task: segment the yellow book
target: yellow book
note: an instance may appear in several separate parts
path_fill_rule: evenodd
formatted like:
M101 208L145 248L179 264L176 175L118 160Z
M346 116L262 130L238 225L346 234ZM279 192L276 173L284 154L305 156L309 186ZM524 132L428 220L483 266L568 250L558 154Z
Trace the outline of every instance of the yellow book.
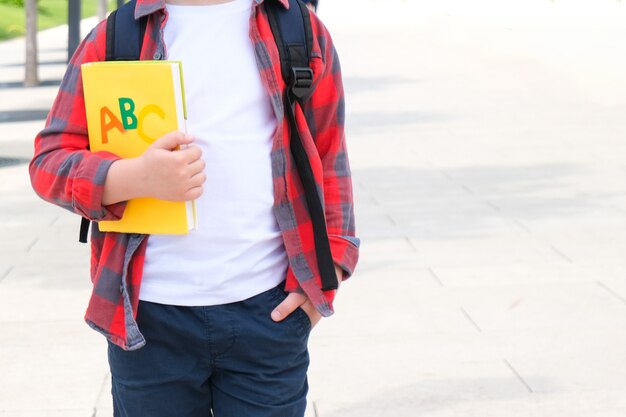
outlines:
M90 148L92 152L107 151L124 158L138 157L157 139L167 133L176 130L186 132L182 64L177 61L113 61L88 63L81 66ZM195 206L193 202L175 202L148 198L130 199L121 221L102 221L98 223L100 231L151 234L185 234L196 226Z

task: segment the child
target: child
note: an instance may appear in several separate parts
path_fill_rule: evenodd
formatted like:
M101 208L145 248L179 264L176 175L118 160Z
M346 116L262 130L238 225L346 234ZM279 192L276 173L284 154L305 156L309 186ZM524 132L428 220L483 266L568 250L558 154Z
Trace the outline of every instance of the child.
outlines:
M148 18L140 59L167 59L183 61L189 135L174 131L155 141L141 157L120 160L113 154L89 152L80 67L81 63L103 60L107 25L102 21L84 40L71 61L44 130L37 136L30 170L33 187L42 198L94 221L120 219L128 199L146 196L175 201L196 200L200 228L182 236L103 233L94 225L91 238L93 292L85 318L90 326L107 336L115 416L133 417L186 416L280 417L303 416L306 405L309 331L322 317L331 315L335 291L322 291L316 260L311 225L300 181L289 150L289 125L285 117L279 57L263 3L275 1L288 8L288 0L138 0L134 16ZM313 44L311 48L315 90L296 111L298 127L322 196L331 251L339 283L351 275L358 259L358 240L355 236L351 182L344 137L344 101L339 63L330 37L324 26L312 14Z

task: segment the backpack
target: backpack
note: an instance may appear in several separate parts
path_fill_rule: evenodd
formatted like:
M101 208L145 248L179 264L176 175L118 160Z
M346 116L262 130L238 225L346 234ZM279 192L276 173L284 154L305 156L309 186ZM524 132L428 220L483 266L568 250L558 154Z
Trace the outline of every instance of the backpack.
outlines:
M282 76L287 87L284 93L285 111L290 130L290 150L304 189L308 210L312 223L318 267L324 291L337 289L338 285L328 237L323 206L318 193L312 169L298 131L295 118L295 109L296 103L302 104L313 90L313 73L310 67L310 46L313 42L309 11L305 4L299 0L289 0L290 8L286 9L278 4L277 0L265 0L263 6L267 12L271 29L279 51ZM135 21L134 14L136 0L131 0L110 14L107 20L106 43L106 60L138 60L145 34L147 17ZM82 218L79 241L86 243L90 220Z

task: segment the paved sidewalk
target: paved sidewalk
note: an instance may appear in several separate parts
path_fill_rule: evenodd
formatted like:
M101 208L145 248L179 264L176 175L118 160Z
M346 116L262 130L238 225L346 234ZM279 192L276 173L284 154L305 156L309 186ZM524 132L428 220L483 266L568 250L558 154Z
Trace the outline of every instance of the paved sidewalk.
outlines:
M626 57L623 51L625 4L606 0L568 2L493 0L460 1L462 0L322 1L320 12L340 49L348 99L348 135L357 204L357 228L364 244L357 274L341 289L336 316L321 323L312 334L309 417L527 417L621 417L626 415L626 145ZM56 28L40 35L43 86L29 89L18 86L23 73L23 39L0 44L0 417L112 417L105 342L81 321L89 294L88 247L77 243L79 218L38 200L31 190L25 164L2 168L2 158L30 158L32 140L50 106L63 71L65 31Z

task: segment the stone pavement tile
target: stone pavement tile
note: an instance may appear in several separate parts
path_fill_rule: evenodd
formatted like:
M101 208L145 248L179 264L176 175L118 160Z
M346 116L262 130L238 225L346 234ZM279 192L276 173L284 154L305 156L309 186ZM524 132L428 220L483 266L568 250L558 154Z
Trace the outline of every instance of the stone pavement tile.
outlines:
M71 344L82 345L87 344L95 346L99 349L107 346L104 338L90 328L83 320L82 313L71 318L63 318L46 315L48 309L42 309L38 315L25 313L20 321L17 314L13 317L2 315L0 326L3 330L2 337L3 342L10 342L11 346L4 346L18 351L22 348L37 347L39 342L53 340L65 345ZM80 313L77 308L75 313Z
M62 211L52 218L47 226L39 228L36 232L38 239L29 252L34 256L54 252L65 252L71 257L82 255L87 256L83 259L88 260L90 253L90 244L81 244L78 240L81 220L81 216Z
M13 232L9 227L3 228L7 232L0 241L0 262L4 261L6 262L14 260L14 256L17 254L25 254L36 242L36 237L32 234L22 232L16 227Z
M57 220L62 209L50 210L53 206L48 207L42 206L44 202L35 200L35 197L29 198L19 197L15 196L14 198L8 198L0 204L0 213L2 213L3 219L2 227L6 230L7 236L1 240L4 243L20 236L35 236L44 232Z
M34 116L41 113L45 116L50 109L54 98L58 89L56 82L61 80L51 80L46 77L41 77L42 81L42 85L35 87L24 87L20 85L15 88L0 88L0 97L12 98L10 102L4 101L0 102L0 113L4 114L2 121L2 130L5 131L21 132L20 136L27 134L34 134L30 139L31 145L34 139L34 135L44 127L45 118L37 117L28 117L29 115ZM0 86L9 84L13 86L21 81L12 81L7 82L7 77L3 75ZM7 138L2 136L1 141ZM24 73L20 71L20 77ZM9 116L22 116L20 117L11 117Z
M382 334L386 336L404 336L408 338L416 338L420 335L438 332L449 332L456 335L475 331L472 323L468 321L454 300L427 269L405 269L391 266L387 268L372 271L362 272L355 278L344 283L334 304L336 315L324 321L314 330L316 338L331 340L335 338L341 339L347 332L351 335L368 336L375 339Z
M584 174L585 167L576 165L551 162L522 165L504 164L498 160L498 164L490 163L477 163L472 159L473 164L446 169L445 172L454 180L466 185L475 195L490 196L497 198L523 197L534 196L532 197L558 198L568 192L571 197L572 190L570 184L575 184L577 177Z
M491 285L479 286L455 287L450 289L450 295L466 312L481 330L487 332L501 330L515 330L573 326L582 327L612 326L616 328L626 325L626 303L619 300L595 282L572 282L570 283Z
M313 375L336 379L336 384L358 384L358 378L353 381L353 372L381 372L393 380L391 373L398 372L406 378L410 378L410 373L421 370L423 366L438 366L447 361L470 363L480 362L503 361L502 348L488 340L481 334L474 331L413 332L409 329L404 333L380 330L377 335L360 331L350 332L346 331L341 335L327 327L336 326L329 321L314 328L310 341L310 349L312 358L311 367ZM389 319L388 327L394 327L393 320ZM387 368L388 363L396 364L396 367ZM404 369L399 363L405 363L408 369ZM343 372L334 372L335 367ZM340 351L346 355L339 355ZM324 393L329 391L324 389Z
M16 138L10 138L6 141L0 141L0 154L2 157L23 159L28 160L32 159L33 149L32 145L26 142L22 139Z
M83 289L70 287L76 287L74 283L67 285L62 282L42 284L38 283L29 286L23 285L14 286L4 284L0 286L0 326L9 323L19 323L25 321L46 320L58 332L63 332L70 322L74 324L73 329L78 325L80 331L86 330L87 326L82 319L86 309L91 292L90 288ZM89 282L89 278L85 275L84 280Z
M28 186L30 182L27 165L22 165L0 168L0 190L4 193L6 192L5 196L8 200L16 195L21 195L19 196L34 194Z
M317 405L311 401L308 401L307 406L304 417L319 417L318 413L317 412Z
M461 213L467 211L475 213L488 209L491 216L498 215L491 205L484 201L470 194L465 190L461 189L458 184L450 183L446 189L454 191L448 195L435 190L418 193L412 190L407 190L394 196L394 198L382 199L379 203L382 209L386 210L392 215L407 215L412 214L418 218L423 215L434 215L438 213L448 214L449 213Z
M441 333L437 334L426 334L412 337L393 335L389 337L352 337L335 338L326 348L312 347L312 363L310 375L311 392L309 398L316 403L320 416L328 417L333 416L430 416L457 403L475 403L485 401L526 401L531 395L501 359L493 355L477 336L463 338Z
M79 235L81 217L77 215L61 213L62 215L52 219L51 225L34 232L36 240L26 255L33 260L45 260L59 258L65 259L69 263L78 268L87 268L87 275L90 264L91 248L89 243L84 244L78 241Z
M318 417L341 417L345 416L378 417L503 417L622 417L626 411L626 391L613 390L613 391L572 392L553 394L534 394L516 399L512 398L478 398L470 399L459 396L436 399L425 398L418 395L409 396L399 392L394 392L388 395L386 399L368 402L351 407L347 406L341 407L332 403L320 402L318 406L319 412Z
M575 220L566 218L554 219L549 222L524 223L534 236L552 246L578 265L623 265L623 255L626 250L626 241L623 237L623 231L626 227L626 217L621 211L611 210L598 210L586 213L584 217ZM572 227L573 223L577 227Z
M32 288L39 287L43 289L65 289L69 290L82 289L86 288L90 283L89 273L88 256L83 256L71 257L72 252L59 251L48 255L45 259L34 257L17 262L7 275L2 282L2 287L27 288Z
M529 195L510 198L488 198L488 202L505 216L517 219L527 225L530 232L543 236L549 236L553 235L567 238L600 237L604 232L614 235L619 228L623 228L625 223L623 210L604 204L599 200L588 197L582 198L578 197L536 196ZM572 227L572 223L576 223L576 227Z
M419 265L434 267L449 267L466 266L470 267L494 265L560 265L569 264L570 260L564 257L548 245L540 243L526 232L521 231L517 232L506 232L482 236L457 237L446 239L431 239L415 237L408 237L412 245L417 251L416 257L419 261Z
M0 177L3 181L0 181L0 190L4 195L6 199L11 199L15 200L25 196L35 195L30 186L30 178L28 174L28 166L25 164L15 166L5 167L0 170Z
M38 132L42 130L45 124L45 119L49 111L51 103L44 102L43 99L34 102L31 100L26 104L22 105L16 104L5 110L0 109L1 124L2 137L0 137L0 144L10 155L16 152L10 149L11 145L18 146L25 149L28 148L29 152L21 157L28 158L32 157L34 149L34 140ZM2 156L9 156L3 153Z
M113 411L112 404L108 406L98 407L96 410L95 415L92 417L113 417Z
M405 234L417 239L424 240L432 239L436 240L462 238L479 238L502 234L516 234L524 231L519 225L497 214L489 207L485 205L481 207L470 208L466 205L454 209L446 208L441 210L428 212L417 210L413 213L391 214L389 216L399 229L403 230Z
M626 242L619 240L612 241L609 236L606 241L571 242L564 239L555 240L551 245L554 249L568 259L577 264L583 266L588 266L619 265L624 259L624 254L626 251Z
M364 213L368 209L360 209L356 211L355 216L359 219L358 234L359 238L364 241L373 239L386 238L393 236L403 236L403 230L398 227L396 222L387 214L383 212L379 209L377 214L373 209L368 213Z
M406 185L406 179L400 174L409 172L418 173L422 172L438 183L442 184L440 170L433 168L429 162L423 158L418 157L417 153L407 144L413 139L409 138L398 139L386 145L384 152L380 150L379 137L359 135L352 140L348 140L349 152L355 155L359 155L358 159L354 158L350 160L352 172L353 185L358 192L374 190L379 191L384 183L397 189L401 189L402 184ZM424 190L433 189L425 181L421 183ZM403 180L398 184L398 179ZM445 193L449 191L441 189ZM371 189L369 184L374 185ZM439 173L439 178L435 175Z
M0 170L0 195L2 195L0 202L0 213L2 213L3 218L2 226L7 227L21 225L39 225L44 226L49 224L49 221L58 215L60 209L49 204L46 204L36 196L30 185L30 180L26 163L22 165L2 168Z
M616 340L608 359L597 360L595 354L602 355L601 345L594 355L584 356L577 349L572 350L575 356L558 362L567 351L555 352L548 350L564 341L577 343L552 330L539 335L526 333L523 337L514 337L521 332L500 333L509 346L529 353L508 352L517 359L496 359L507 350L492 350L492 341L483 341L485 349L466 340L445 340L444 335L427 335L413 342L394 339L386 341L361 339L362 343L376 346L377 356L371 356L349 338L342 339L341 345L333 344L313 351L310 398L314 400L320 416L326 417L363 416L383 416L396 417L433 416L518 417L537 416L588 417L621 416L626 407L625 390L617 391L621 385L620 371L624 356L618 352L624 341ZM491 353L494 362L485 362L486 352ZM579 345L584 345L586 336L580 335ZM402 343L408 345L405 353L400 353ZM606 388L608 378L615 390ZM324 353L324 357L316 357L321 349ZM519 372L524 380L519 380L515 372ZM517 357L530 357L525 362ZM525 367L529 363L534 363L532 368ZM596 362L600 369L593 369ZM590 371L590 379L584 376ZM527 382L533 391L528 391ZM514 364L513 370L507 362Z
M421 166L414 164L411 168L397 166L386 163L379 166L367 167L358 167L353 170L353 178L359 185L359 191L363 190L376 199L383 206L395 203L396 205L409 204L415 207L419 208L421 204L428 204L434 201L453 199L467 199L471 198L467 191L443 175L440 171L427 166Z
M539 417L545 416L556 417L621 417L626 415L626 390L618 386L613 388L589 391L571 391L560 393L539 393L532 396L531 415ZM502 414L493 412L484 416L490 416L497 417Z
M597 279L597 284L608 292L618 300L626 304L626 268L619 269L615 268L615 274L598 274Z
M536 284L541 285L559 283L563 284L587 282L594 282L601 279L616 279L624 274L625 270L607 265L601 266L582 266L570 264L566 265L500 265L440 267L433 267L432 271L445 287L487 286Z
M112 409L111 384L111 375L108 371L102 380L100 392L96 401L95 406L98 410L102 409L104 410L108 409Z
M0 282L9 274L10 274L14 267L9 259L5 259L7 260L0 260Z
M533 393L554 393L611 390L615 389L626 390L623 379L623 365L626 358L626 353L623 348L626 342L626 335L622 330L625 324L610 320L606 325L594 327L583 323L579 326L554 326L547 328L522 330L518 329L485 333L485 342L494 348L516 372Z
M405 264L414 262L417 252L408 238L394 237L387 237L364 239L361 243L358 268L361 272L371 268L384 268L392 265L401 266Z
M47 323L21 323L20 325L30 330L30 334L26 337L15 340L18 336L7 334L7 324L0 324L4 341L0 347L0 364L4 374L0 382L0 409L6 413L17 411L53 410L70 408L93 409L102 385L102 379L106 372L106 345L102 339L99 343L85 343L82 334L69 335L69 340L60 340L59 336L54 335L46 339L38 337L41 329Z
M565 222L580 221L581 217L586 215L590 212L595 212L598 208L597 203L590 199L570 195L560 196L554 193L539 195L535 194L491 197L493 196L486 196L485 198L488 203L503 216L516 219L528 226L531 231L542 231L544 225L548 225L555 220L559 225Z
M604 196L604 201L607 206L614 207L621 211L621 212L626 213L626 193L619 192L617 193L612 193L608 195Z

